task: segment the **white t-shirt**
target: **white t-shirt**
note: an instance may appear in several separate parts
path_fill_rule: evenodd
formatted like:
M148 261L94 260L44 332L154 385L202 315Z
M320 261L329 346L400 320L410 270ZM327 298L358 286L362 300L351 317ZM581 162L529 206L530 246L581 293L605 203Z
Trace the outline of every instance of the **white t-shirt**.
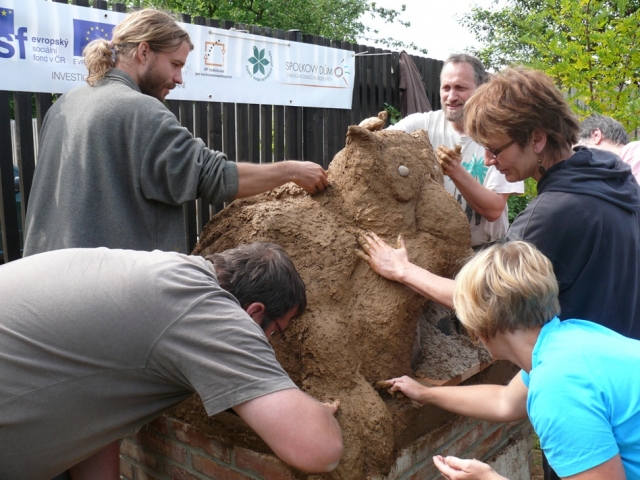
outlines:
M485 187L497 193L504 194L524 194L524 181L511 183L493 166L484 166L484 148L473 141L469 136L458 134L449 123L443 110L432 112L411 114L388 129L393 130L400 130L410 133L419 129L427 130L434 151L440 144L452 148L457 144L462 145L462 166L480 183ZM508 208L507 204L500 218L493 222L488 221L469 206L451 179L445 175L444 180L444 187L460 204L469 219L471 230L471 246L477 246L500 239L505 235L508 228Z

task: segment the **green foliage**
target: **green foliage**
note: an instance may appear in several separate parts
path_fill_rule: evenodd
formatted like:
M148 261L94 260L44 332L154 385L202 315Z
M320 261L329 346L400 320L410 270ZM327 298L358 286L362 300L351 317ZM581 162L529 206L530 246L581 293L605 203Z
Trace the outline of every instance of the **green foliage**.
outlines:
M521 212L525 209L531 200L537 196L537 183L533 178L529 178L524 181L525 185L525 191L523 195L517 196L510 196L508 202L508 209L509 223L511 224L518 215Z
M151 7L184 14L231 21L242 24L262 26L285 30L297 29L307 34L318 35L335 40L356 43L359 37L392 48L417 49L426 54L427 50L390 38L368 38L379 33L364 24L361 20L369 15L373 18L380 18L399 27L409 27L410 23L402 20L400 16L405 9L405 5L401 5L399 10L383 8L368 0L120 0L130 8L142 8ZM111 6L117 0L107 0Z
M583 117L595 112L611 116L623 123L628 131L633 131L640 126L640 94L640 56L638 26L640 19L640 0L506 0L502 7L485 9L476 6L461 21L484 46L473 52L490 68L497 70L514 65L523 65L546 71L566 94L577 114Z
M393 125L400 121L402 117L401 113L398 109L391 105L385 102L383 105L383 109L387 111L390 123Z

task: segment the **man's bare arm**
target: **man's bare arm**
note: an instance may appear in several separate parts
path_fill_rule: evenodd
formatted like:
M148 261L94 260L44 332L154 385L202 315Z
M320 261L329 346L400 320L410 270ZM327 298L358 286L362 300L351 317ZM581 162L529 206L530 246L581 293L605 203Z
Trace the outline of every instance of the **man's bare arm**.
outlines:
M283 461L302 471L316 473L331 471L336 467L343 454L342 434L339 426L333 415L337 409L335 405L322 404L297 389L287 389L259 397L234 407L234 409Z
M243 198L263 193L287 183L293 182L312 194L322 191L328 186L327 172L319 165L312 162L294 161L284 161L266 164L257 164L242 162L237 163L239 186L236 198Z

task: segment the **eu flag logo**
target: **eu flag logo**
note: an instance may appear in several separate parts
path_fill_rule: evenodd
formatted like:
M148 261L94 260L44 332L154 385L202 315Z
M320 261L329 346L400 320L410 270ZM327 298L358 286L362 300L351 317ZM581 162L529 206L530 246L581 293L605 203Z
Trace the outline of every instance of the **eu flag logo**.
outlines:
M112 32L115 25L75 19L73 20L74 30L74 56L81 56L84 49L90 42L99 39L104 39L108 41L112 40Z
M14 35L14 10L6 8L0 7L0 36L10 40L11 39L10 35Z

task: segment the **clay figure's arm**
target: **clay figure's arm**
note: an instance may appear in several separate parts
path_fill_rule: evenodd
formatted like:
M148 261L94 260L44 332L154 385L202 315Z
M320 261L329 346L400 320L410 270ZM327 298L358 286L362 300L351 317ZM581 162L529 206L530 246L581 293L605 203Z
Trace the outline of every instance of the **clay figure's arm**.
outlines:
M374 233L370 232L360 239L360 243L365 253L358 250L355 252L367 262L375 272L387 279L401 283L409 287L418 293L449 308L453 308L453 294L455 282L453 280L438 276L410 262L404 240L399 235L397 248L393 249Z
M439 455L433 457L434 464L442 474L446 478L450 480L507 480L500 475L488 465L475 459L471 460L462 459L451 456L443 457Z
M234 409L243 419L267 444L283 461L300 470L313 473L327 472L333 470L341 459L343 452L342 436L340 428L333 415L337 408L337 404L321 404L298 389L286 389L258 397L234 407Z
M483 217L492 222L500 218L510 195L502 193L497 193L482 185L461 165L462 157L460 153L441 144L436 150L436 155L445 175L449 176L470 207Z
M432 404L457 414L487 421L500 422L512 422L527 418L526 403L528 391L522 380L519 372L507 386L497 385L484 385L441 387L427 387L406 376L387 380L391 384L390 392L400 391L409 398L423 404Z
M266 164L257 164L241 162L237 163L239 187L236 198L243 198L263 193L286 183L293 182L311 194L323 191L328 185L327 172L317 163L303 161L285 161Z

